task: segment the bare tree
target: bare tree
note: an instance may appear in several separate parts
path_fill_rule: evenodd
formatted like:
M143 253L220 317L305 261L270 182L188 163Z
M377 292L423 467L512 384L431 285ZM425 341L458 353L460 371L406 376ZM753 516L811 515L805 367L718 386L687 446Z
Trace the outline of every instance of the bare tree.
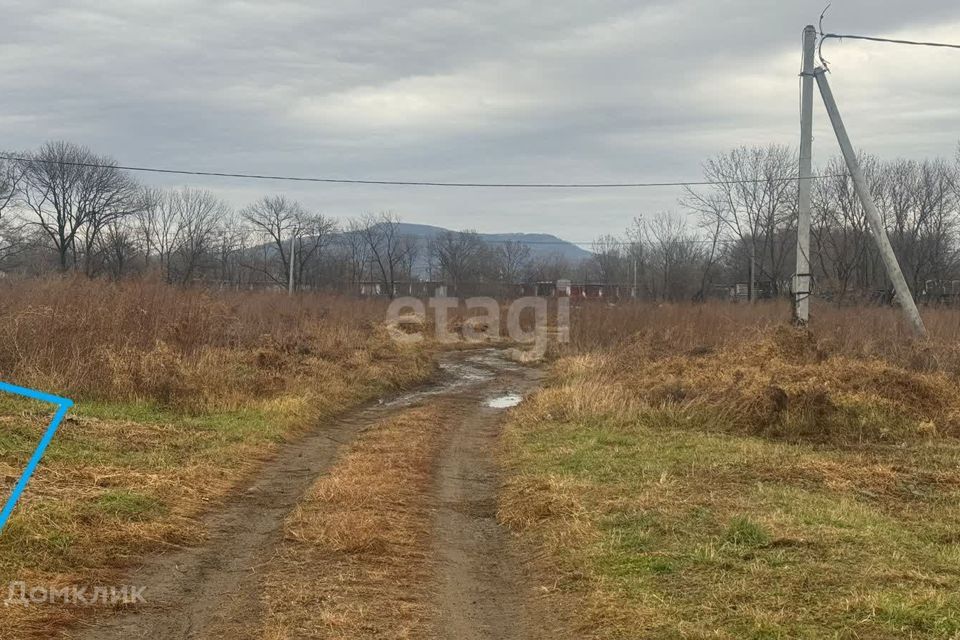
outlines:
M364 223L357 220L350 220L340 238L340 243L343 249L348 266L348 271L351 284L356 286L363 280L366 268L371 262L367 236L364 232Z
M955 176L951 167L941 160L920 162L901 160L885 166L880 200L878 204L888 226L892 244L907 278L915 292L921 290L926 279L943 279L947 270L955 264L957 245L955 239L958 224L954 191Z
M626 260L623 241L609 234L601 236L593 242L592 250L593 256L592 261L596 270L596 274L600 282L606 284L622 283L626 275Z
M812 205L813 218L811 230L814 242L811 264L816 260L822 279L820 289L842 301L847 297L859 269L872 244L868 222L851 180L847 175L845 163L839 158L833 158L820 173L827 177L813 182ZM876 200L881 189L882 173L875 158L862 155L860 162Z
M496 266L497 277L502 282L508 284L516 284L530 264L531 254L530 246L517 240L507 240L495 247L493 254Z
M719 229L719 238L738 241L749 247L751 256L761 275L775 287L788 276L791 253L791 233L795 224L797 172L795 154L788 146L771 145L766 147L738 148L709 160L704 165L704 178L714 184L708 190L688 188L682 202L688 207L700 213L702 225L706 228Z
M400 232L400 219L394 214L386 212L377 215L365 215L361 220L359 232L365 243L369 256L372 269L376 270L377 274L387 293L391 298L395 296L397 280L402 263L409 248Z
M22 194L25 164L15 161L0 159L0 263L13 255L24 249L26 245L23 236L23 225L21 221L9 214Z
M400 239L400 260L398 266L400 276L408 281L413 281L415 276L414 272L415 270L417 261L420 256L423 245L423 239L416 237L405 235Z
M0 158L0 218L2 218L20 194L24 176L25 166L22 162Z
M132 263L137 251L135 230L124 219L114 219L108 223L102 234L98 235L99 251L103 256L105 265L113 279L118 280L122 279Z
M151 268L153 259L156 258L161 273L168 284L174 281L172 260L183 240L182 211L179 192L151 188L143 191L141 195L142 208L134 218L134 226L140 244L143 248L147 269Z
M276 283L289 287L291 252L291 241L295 243L293 254L293 270L295 283L303 283L309 270L318 272L321 257L337 229L336 221L321 214L309 214L299 202L290 200L282 195L264 197L242 210L241 215L270 246L264 248L262 263L254 267ZM315 279L320 275L315 272Z
M65 142L47 142L36 153L30 154L24 168L24 202L36 217L36 222L53 244L58 254L60 271L69 269L71 256L76 266L77 240L81 237L89 271L91 258L90 253L99 234L110 221L133 212L137 207L135 183L127 174L117 168L111 158L94 154L85 147Z
M100 245L99 241L102 233L110 226L135 213L142 207L141 192L139 186L127 173L119 171L112 167L96 167L90 176L90 193L91 197L82 228L82 252L86 276L94 277L97 270L97 256ZM114 228L120 229L122 225Z
M158 221L158 211L166 194L163 190L153 187L143 186L140 196L141 206L131 221L135 239L143 255L144 265L149 271L151 267L151 262L154 257L154 237L157 231Z
M547 282L554 282L561 279L567 279L571 278L574 272L574 267L567 258L557 252L553 252L545 256L540 256L531 261L527 273L527 279L532 281Z
M295 283L305 283L307 271L314 270L314 281L319 280L319 271L322 257L337 230L337 221L320 214L312 214L302 213L295 221L296 250L294 254Z
M271 246L269 252L265 246L263 263L256 268L277 284L289 286L291 240L298 231L299 221L305 216L305 212L299 202L288 200L283 194L273 196L266 196L242 210L241 215Z
M241 218L234 211L228 211L220 219L217 224L215 246L218 268L217 278L222 285L230 283L240 285L242 263L240 259L247 247L250 234L244 226Z
M684 219L677 216L665 213L657 216L645 228L651 253L651 261L657 280L654 291L659 290L659 296L664 299L673 300L689 299L700 290L699 270L703 262L703 252L698 239L689 230Z
M193 280L202 266L204 259L210 256L215 245L216 233L219 223L229 212L227 206L208 191L185 188L172 193L172 203L177 214L179 231L177 244L174 255L177 261L178 278L181 284L187 284Z
M453 292L458 293L461 285L472 278L476 278L480 272L481 264L481 259L485 251L485 244L477 233L473 231L465 231L455 232L447 231L438 235L432 240L430 248L444 274L446 281L451 285Z

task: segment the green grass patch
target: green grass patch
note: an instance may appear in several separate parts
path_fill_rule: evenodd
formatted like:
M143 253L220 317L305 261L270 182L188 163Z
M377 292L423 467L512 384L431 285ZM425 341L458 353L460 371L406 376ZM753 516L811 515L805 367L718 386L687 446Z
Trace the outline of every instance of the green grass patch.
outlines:
M73 415L108 420L119 420L150 424L161 424L184 418L186 414L173 411L152 403L134 402L107 402L95 400L85 400L75 404L69 412Z
M507 465L514 473L501 500L501 515L532 524L521 532L551 551L562 574L556 582L576 595L574 602L594 602L582 614L596 637L826 638L953 638L957 636L960 542L960 518L960 447L951 440L896 445L833 446L724 433L716 428L719 418L678 408L644 409L632 420L606 420L599 416L560 422L520 411L507 433ZM532 489L548 504L566 506L542 510L529 504Z
M111 490L98 497L94 504L95 509L102 513L114 518L131 521L143 521L167 512L165 506L156 498L131 490Z
M925 593L883 592L872 597L861 609L868 611L887 627L896 630L905 636L923 636L951 638L960 636L960 598L957 594Z
M744 547L762 547L766 545L770 542L770 535L765 531L763 527L747 518L737 517L732 520L724 535L725 541L733 545Z
M123 421L149 425L173 425L195 429L218 432L228 439L243 439L252 435L260 435L265 438L277 438L283 431L282 419L272 419L266 411L250 408L228 411L185 412L168 409L156 404L142 403L125 403L81 402L71 409L71 415L114 421Z
M205 460L230 467L234 464L224 456L225 449L234 446L250 446L280 442L284 437L287 421L275 419L262 410L250 409L219 413L186 414L165 410L152 405L84 403L78 406L75 421L69 421L59 430L46 455L45 461L69 464L104 465L153 470L159 470ZM107 430L100 423L87 421L91 418L112 425Z

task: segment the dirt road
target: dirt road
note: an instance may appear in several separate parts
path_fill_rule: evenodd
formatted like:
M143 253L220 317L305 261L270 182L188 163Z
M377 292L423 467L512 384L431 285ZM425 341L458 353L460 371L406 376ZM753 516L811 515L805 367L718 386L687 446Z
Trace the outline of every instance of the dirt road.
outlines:
M440 612L437 628L440 637L456 640L522 638L535 637L527 620L537 617L524 615L523 604L527 602L526 584L516 558L510 553L504 533L496 520L496 500L498 476L495 453L504 407L496 408L527 392L534 382L527 377L510 376L508 381L494 383L494 397L479 388L467 406L451 423L446 447L440 458L435 492L439 501L435 517L433 542L439 584L437 608Z
M438 638L533 638L542 624L532 606L531 589L495 518L497 475L494 452L505 406L537 386L539 370L512 364L494 350L446 353L440 360L442 375L437 384L358 411L283 447L248 485L205 521L210 535L205 545L151 556L126 579L128 584L147 586L145 605L96 620L66 633L64 637L82 639L256 638L261 630L263 575L282 542L283 522L313 482L327 471L360 433L384 419L415 405L443 401L450 409L443 421L441 454L435 464L435 487L428 499L435 514L428 553L435 568L436 582L429 590Z

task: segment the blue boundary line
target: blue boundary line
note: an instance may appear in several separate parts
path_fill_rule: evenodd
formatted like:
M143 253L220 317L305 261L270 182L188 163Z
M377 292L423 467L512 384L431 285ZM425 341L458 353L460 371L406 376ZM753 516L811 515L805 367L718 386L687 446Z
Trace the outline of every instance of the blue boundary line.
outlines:
M3 508L0 512L0 532L1 534L21 495L67 412L73 404L72 400L0 381L0 391L14 394L56 405L58 409L14 487Z

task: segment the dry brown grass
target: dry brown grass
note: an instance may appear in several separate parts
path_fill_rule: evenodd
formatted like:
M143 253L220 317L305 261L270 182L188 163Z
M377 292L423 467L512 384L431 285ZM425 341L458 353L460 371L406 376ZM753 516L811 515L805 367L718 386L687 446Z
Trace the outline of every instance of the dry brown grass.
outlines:
M674 407L690 414L710 413L716 429L795 440L852 443L868 441L900 442L907 439L960 435L960 394L956 393L957 375L939 370L915 370L878 356L856 357L833 351L833 341L819 340L813 332L783 326L763 332L754 329L713 348L685 349L648 333L640 333L608 355L572 357L559 362L556 374L565 381L544 393L539 402L554 406L556 415L567 418L599 413L623 419L644 408Z
M574 323L574 343L554 365L549 386L515 412L505 448L510 474L500 500L499 518L538 550L551 597L574 609L583 637L643 638L955 638L960 632L960 580L957 573L960 484L958 313L950 310L926 310L930 340L911 341L890 309L817 309L811 332L784 327L785 307L707 306L583 309L581 330Z
M393 357L382 324L386 303L378 300L358 300L318 294L305 294L290 298L278 292L209 292L202 290L185 290L150 281L113 284L78 278L0 282L0 372L8 378L77 399L147 402L194 410L212 405L219 409L245 405L250 395L271 396L297 384L297 377L313 375L307 365L337 363L358 368L381 356Z
M695 353L729 344L741 344L788 323L791 308L785 300L750 305L713 302L702 304L648 304L644 303L611 305L591 303L574 306L571 316L571 342L565 354L611 351L636 342L640 336L667 354ZM960 312L954 309L929 307L921 310L930 335L928 340L915 340L904 324L899 309L888 307L841 307L813 300L810 327L819 343L831 354L862 358L880 358L911 369L960 374Z
M561 350L556 373L567 382L547 392L542 401L576 395L576 399L554 402L562 411L611 411L629 414L640 406L651 408L674 406L689 412L708 411L722 430L794 439L840 442L886 441L960 434L960 397L954 390L960 378L960 313L946 308L924 310L931 337L917 341L906 332L896 309L814 306L814 322L807 331L788 327L789 308L784 304L737 305L716 303L704 305L626 305L615 307L584 305L575 309L571 343ZM591 385L589 394L572 394L570 385Z
M377 425L356 441L330 472L317 482L286 523L286 539L267 576L265 597L267 612L263 637L269 640L292 640L302 638L425 638L431 613L425 607L431 567L425 551L429 548L430 510L425 496L432 484L433 463L442 444L442 402L428 407L410 409Z
M286 439L372 397L421 382L434 373L427 345L406 348L391 341L382 325L385 303L358 301L307 294L291 299L280 293L215 293L183 290L148 281L115 285L79 279L0 283L0 378L72 398L76 400L0 539L0 584L19 579L38 586L120 584L123 568L140 554L201 540L199 516L216 505ZM0 469L4 493L8 492L49 420L49 408L2 397L0 404ZM88 607L0 607L0 638L50 637L53 629L90 611Z

